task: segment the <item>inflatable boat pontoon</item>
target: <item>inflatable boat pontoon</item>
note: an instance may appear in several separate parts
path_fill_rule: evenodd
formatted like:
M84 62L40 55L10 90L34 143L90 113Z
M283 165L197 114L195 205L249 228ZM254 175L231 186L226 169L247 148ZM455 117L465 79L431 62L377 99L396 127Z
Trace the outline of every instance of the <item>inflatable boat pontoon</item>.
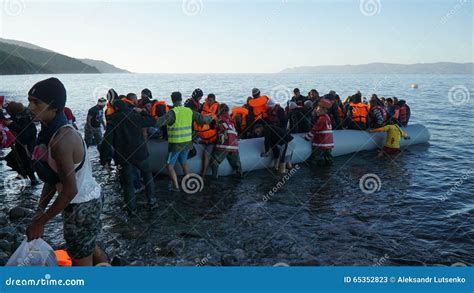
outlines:
M356 152L381 148L385 143L386 133L375 133L371 134L366 131L348 130L334 130L334 143L335 147L332 151L332 156L340 156ZM260 155L264 150L264 142L263 138L239 140L239 151L243 171L246 172L270 167L272 163L272 157L261 157ZM150 165L152 166L152 171L166 174L165 165L167 157L167 141L149 141L148 145ZM430 134L428 130L424 125L416 124L403 128L410 136L409 140L402 139L401 144L402 148L407 146L429 142ZM304 139L304 133L299 134L291 134L295 137L292 142L294 150L292 158L292 163L299 163L308 159L312 150L311 143ZM188 161L189 171L192 173L201 173L201 161L203 149L200 144L194 144L198 154ZM233 174L232 168L225 159L219 167L219 176L227 176ZM182 174L181 169L177 163L176 168L178 174Z

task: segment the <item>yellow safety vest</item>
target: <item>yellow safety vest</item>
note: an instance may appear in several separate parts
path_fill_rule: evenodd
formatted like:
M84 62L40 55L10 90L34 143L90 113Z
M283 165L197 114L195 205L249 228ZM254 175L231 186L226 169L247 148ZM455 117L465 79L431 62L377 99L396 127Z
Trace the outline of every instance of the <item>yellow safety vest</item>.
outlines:
M177 106L170 110L175 113L175 121L171 126L167 126L168 138L168 143L184 143L192 141L192 131L193 111L189 108L181 106Z

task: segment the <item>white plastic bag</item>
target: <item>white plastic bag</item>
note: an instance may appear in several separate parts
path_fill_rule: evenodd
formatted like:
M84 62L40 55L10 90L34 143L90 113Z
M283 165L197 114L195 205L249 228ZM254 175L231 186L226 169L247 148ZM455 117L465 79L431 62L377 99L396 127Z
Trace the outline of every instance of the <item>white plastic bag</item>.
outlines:
M7 266L57 266L57 262L55 254L53 248L46 242L42 238L36 239L29 242L25 239L17 249L12 255L6 265Z

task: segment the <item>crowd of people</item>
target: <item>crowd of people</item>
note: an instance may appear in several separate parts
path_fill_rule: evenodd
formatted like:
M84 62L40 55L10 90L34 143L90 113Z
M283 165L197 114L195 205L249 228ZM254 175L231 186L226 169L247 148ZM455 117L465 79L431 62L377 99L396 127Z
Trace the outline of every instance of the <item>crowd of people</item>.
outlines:
M346 129L375 132L387 132L387 142L381 154L396 154L400 149L400 137L409 138L401 127L407 126L410 116L410 109L406 102L395 97L385 98L372 95L367 103L359 91L342 101L334 90L322 96L314 88L304 97L297 88L293 90L294 95L285 105L281 105L254 88L251 95L241 106L231 107L218 101L216 95L209 93L205 98L202 89L195 89L185 102L180 92L171 93L172 106L163 101L154 99L150 89L142 89L139 99L136 94L119 95L112 88L88 112L84 130L84 138L79 134L72 111L66 107L66 88L57 78L49 78L34 85L28 93L29 107L14 101L6 103L0 97L0 103L6 110L8 117L0 111L0 140L2 148L13 148L6 159L9 166L21 176L30 178L33 184L37 182L35 173L44 184L38 206L38 213L26 231L29 240L41 237L45 224L52 218L62 212L64 216L64 235L68 249L75 265L89 265L104 261L104 253L96 244L96 239L101 227L100 218L103 202L100 187L93 177L87 150L89 146L98 145L101 165L109 166L114 162L120 174L126 212L133 217L137 209L136 192L143 187L150 208L156 207L155 186L146 142L150 139L164 140L168 141L168 153L165 167L170 177L169 191L179 191L179 181L175 169L175 164L180 164L184 174L188 174L187 160L197 154L193 144L201 144L203 148L201 177L206 177L210 167L211 178L218 178L220 164L227 159L238 177L243 177L239 153L239 140L264 137L261 157L273 156L275 169L282 175L291 167L294 133L305 133L304 138L312 143L313 150L310 162L325 166L332 164L331 151L334 147L333 130ZM42 124L39 134L34 122ZM47 209L57 191L58 196Z

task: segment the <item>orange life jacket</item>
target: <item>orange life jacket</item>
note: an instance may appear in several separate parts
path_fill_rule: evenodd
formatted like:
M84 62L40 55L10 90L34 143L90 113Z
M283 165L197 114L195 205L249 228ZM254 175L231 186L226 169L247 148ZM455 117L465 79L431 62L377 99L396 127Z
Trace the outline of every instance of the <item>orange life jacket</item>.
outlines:
M362 103L351 103L350 105L352 108L352 120L353 122L357 122L366 123L367 121L368 114L368 110L367 105L366 105Z
M211 129L210 124L206 124L198 125L195 121L194 125L194 129L197 133L200 138L200 143L207 144L213 143L217 141L217 129ZM210 106L206 98L206 102L203 105L201 115L213 117L217 122L217 113L219 105L216 101Z
M72 260L66 250L55 250L55 255L59 266L72 266Z
M109 103L108 101L107 106L105 113L106 118L109 118L115 111L115 110L110 102Z
M126 98L124 98L120 99L124 102L133 106L136 106L136 103L131 100L130 100Z
M243 131L246 128L247 124L248 109L244 107L236 107L232 109L232 112L231 117L234 122L236 122L236 117L237 115L241 115L241 122L239 131Z
M158 118L157 110L158 106L164 106L165 108L165 110L166 114L169 110L169 108L165 101L157 101L153 103L151 110L151 116L157 119Z
M248 103L251 108L252 106L254 117L254 121L257 121L263 118L267 118L268 116L267 105L269 98L266 96L259 96L261 97L250 99Z

